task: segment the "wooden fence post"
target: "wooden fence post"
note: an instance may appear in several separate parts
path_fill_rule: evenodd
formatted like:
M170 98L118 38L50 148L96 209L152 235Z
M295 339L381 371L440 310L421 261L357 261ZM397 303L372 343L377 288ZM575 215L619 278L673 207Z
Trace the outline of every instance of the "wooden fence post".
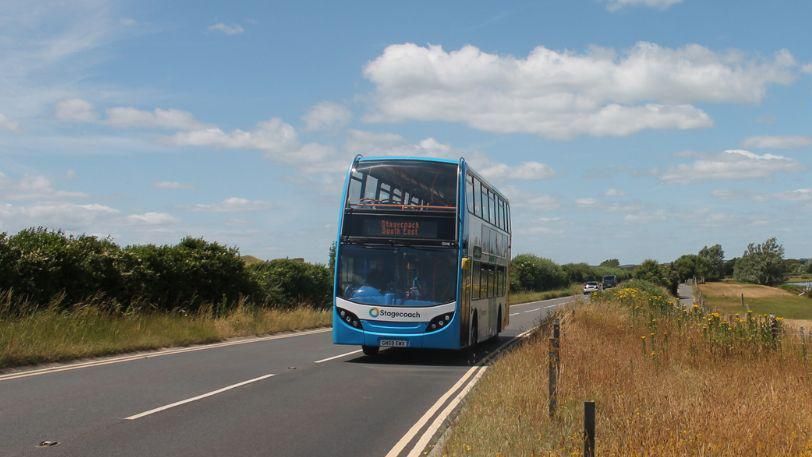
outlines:
M584 401L584 457L594 457L595 453L595 401Z
M548 362L548 402L549 416L554 418L557 407L557 399L558 363L558 346L559 342L557 338L551 337L548 339L550 344Z

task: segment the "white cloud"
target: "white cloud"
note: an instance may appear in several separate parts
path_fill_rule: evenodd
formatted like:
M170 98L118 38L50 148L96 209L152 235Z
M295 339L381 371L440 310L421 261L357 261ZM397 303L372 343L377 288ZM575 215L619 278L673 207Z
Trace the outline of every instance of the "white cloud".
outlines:
M19 123L11 119L4 115L5 114L0 113L0 130L5 130L13 132L17 132L20 130Z
M191 189L192 187L191 185L174 181L157 181L153 183L153 187L160 189L169 189L173 190L182 189Z
M668 214L662 209L651 211L639 211L627 214L623 217L625 222L631 224L643 224L663 221L668 220Z
M226 35L235 35L242 34L245 30L241 25L237 24L227 24L221 22L208 26L208 31L213 31L220 32Z
M432 137L426 138L415 143L411 143L399 134L350 130L345 149L352 153L361 153L367 155L400 155L454 159L464 158L486 179L496 181L507 179L530 180L546 179L553 176L555 172L549 165L534 161L528 161L515 165L494 162L482 153L474 152L465 152L439 141Z
M129 27L133 27L137 25L138 25L138 21L132 18L122 18L118 21L122 26Z
M711 155L700 158L689 164L682 164L669 170L660 176L664 182L685 183L700 180L727 180L761 178L767 177L780 172L789 172L801 170L802 166L795 160L782 156L770 154L759 155L745 150L727 150L720 154Z
M594 198L577 198L575 201L576 205L580 207L587 208L594 207L598 205L598 200Z
M803 66L802 69L803 72L808 74L812 74L812 64L807 64Z
M620 197L625 195L625 192L619 189L613 188L608 188L604 194L607 197Z
M298 146L298 138L295 129L277 117L258 123L254 129L249 131L238 129L226 132L219 128L213 127L180 132L168 138L169 142L176 145L189 146L204 146L228 149L238 149L259 150L269 153L285 153Z
M0 171L0 199L9 201L28 200L38 200L51 201L86 197L86 194L79 192L65 191L55 189L52 183L47 177L40 175L25 175L15 180L9 178Z
M83 99L75 98L60 100L56 105L55 110L55 115L59 120L75 122L91 122L95 121L97 116L92 104Z
M513 208L522 208L528 210L547 211L556 209L560 207L560 203L556 197L545 194L538 194L525 191L514 186L508 185L501 189L509 199L510 203Z
M757 103L763 98L769 84L788 84L794 80L800 66L787 50L778 51L772 59L747 58L740 52L717 53L699 45L690 45L673 49L641 41L625 52L619 53L611 49L593 47L582 54L537 47L525 58L487 53L471 45L449 52L438 46L422 47L411 43L391 45L365 67L364 74L375 86L375 110L367 115L369 121L391 121L414 120L460 122L481 130L503 133L522 132L553 138L570 138L577 135L623 136L647 129L689 129L712 126L712 121L707 114L691 104L698 102L729 103Z
M521 164L514 166L501 163L494 164L480 170L480 172L486 179L493 180L507 179L526 180L538 180L551 177L555 174L552 168L545 164L533 161L519 163Z
M776 195L777 198L782 200L804 202L812 202L812 188L803 188L777 194Z
M42 113L52 110L55 103L63 99L76 97L78 91L104 92L108 97L118 90L109 84L95 86L89 69L100 61L95 51L108 46L120 32L117 20L110 13L115 7L103 0L87 0L72 2L48 1L38 2L35 8L29 1L7 0L2 3L3 13L0 17L0 67L2 71L2 83L0 87L0 99L5 114L22 123L30 119L40 118Z
M16 229L33 226L44 226L54 228L59 228L71 231L92 229L96 224L117 214L118 211L108 206L95 203L85 204L63 203L39 203L28 206L17 206L10 204L0 204L0 227L8 225Z
M674 5L682 2L682 0L607 0L607 9L610 11L615 11L627 7L647 7L664 10L669 8Z
M742 143L742 146L748 148L790 149L795 148L799 148L812 145L812 136L754 136L746 138Z
M178 223L178 219L168 213L156 212L147 212L142 214L133 214L126 217L126 222L136 225L149 225L153 226L158 225L166 225Z
M165 109L157 108L152 111L141 110L131 107L115 107L107 110L107 123L115 127L126 128L153 128L175 130L186 130L201 129L206 127L206 125L195 119L191 113L184 111L173 109Z
M236 212L255 211L269 208L271 206L268 202L257 200L253 200L237 197L230 197L220 202L209 204L196 204L192 209L196 211L217 212Z
M303 117L305 124L305 129L310 131L331 130L339 129L344 127L350 122L352 115L350 111L344 106L340 104L332 102L321 102L310 109Z

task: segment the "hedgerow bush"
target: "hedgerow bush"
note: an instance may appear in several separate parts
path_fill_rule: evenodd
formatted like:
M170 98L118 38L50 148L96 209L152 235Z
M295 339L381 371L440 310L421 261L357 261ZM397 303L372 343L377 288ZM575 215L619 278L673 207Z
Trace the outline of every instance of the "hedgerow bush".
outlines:
M241 258L238 249L188 236L175 245L133 245L122 248L109 239L85 235L76 236L41 228L30 228L10 236L0 232L0 291L14 296L15 309L5 309L4 312L22 313L45 306L67 309L79 303L91 304L121 311L147 310L197 312L204 308L218 314L232 310L239 302L268 307L290 307L302 304L322 306L329 302L331 288L330 271L324 266L284 259L261 263L248 268Z

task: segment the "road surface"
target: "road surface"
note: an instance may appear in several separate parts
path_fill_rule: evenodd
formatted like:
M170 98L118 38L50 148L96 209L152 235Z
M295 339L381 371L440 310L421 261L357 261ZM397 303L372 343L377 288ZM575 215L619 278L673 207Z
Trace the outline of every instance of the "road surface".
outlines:
M388 350L373 358L363 356L357 347L332 345L329 329L95 360L87 362L0 374L0 456L71 456L94 457L127 456L364 456L407 455L458 394L462 378L472 379L471 364L524 331L535 326L542 316L573 298L564 298L511 306L511 324L496 341L465 352Z

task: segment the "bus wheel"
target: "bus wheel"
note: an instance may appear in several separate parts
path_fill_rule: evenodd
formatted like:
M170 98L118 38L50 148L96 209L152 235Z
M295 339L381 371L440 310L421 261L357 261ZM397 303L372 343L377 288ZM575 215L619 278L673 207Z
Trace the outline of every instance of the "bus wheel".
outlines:
M378 354L379 352L379 347L377 346L371 346L363 345L362 348L363 353L368 356L374 356Z

